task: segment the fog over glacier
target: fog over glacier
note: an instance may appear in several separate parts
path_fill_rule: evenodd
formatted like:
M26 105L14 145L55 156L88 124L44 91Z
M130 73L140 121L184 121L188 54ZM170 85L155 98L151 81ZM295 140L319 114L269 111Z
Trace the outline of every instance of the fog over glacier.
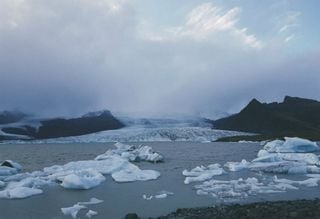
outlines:
M160 2L156 1L99 0L95 1L87 0L76 1L2 0L0 4L0 91L1 99L0 110L13 109L50 115L77 115L85 112L107 108L115 112L133 113L214 115L219 113L236 111L254 97L264 101L280 100L286 95L320 99L320 48L314 39L319 39L319 31L315 26L318 14L312 10L305 13L306 8L299 1L294 1L290 4L280 3L286 1L269 1L268 5L252 2L249 6L246 2L230 1L191 1L187 3L176 0ZM309 7L319 8L319 1L309 1ZM258 17L254 21L247 19L254 14Z

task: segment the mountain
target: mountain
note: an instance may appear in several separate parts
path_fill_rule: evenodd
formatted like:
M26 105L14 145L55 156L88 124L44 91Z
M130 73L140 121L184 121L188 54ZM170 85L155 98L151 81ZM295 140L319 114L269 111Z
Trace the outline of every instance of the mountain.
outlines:
M26 114L16 111L3 111L1 112L0 113L0 124L8 124L17 122L21 120L27 116Z
M213 121L214 128L226 130L249 132L260 134L260 135L254 137L252 136L247 138L253 139L273 137L296 136L304 137L314 139L320 139L320 102L314 100L296 97L286 96L283 102L279 103L275 102L271 103L262 103L255 99L251 100L247 106L243 108L240 112L231 116Z
M4 136L0 137L4 139L8 138L10 139L15 136L9 136L14 135L22 136L26 136L31 139L41 139L62 137L83 135L98 132L100 131L118 129L124 127L124 124L114 117L109 111L105 110L106 111L102 111L94 113L90 113L78 118L74 118L70 119L59 118L44 120L40 121L40 126L36 127L29 125L8 126L1 129L3 133L10 135L5 138Z

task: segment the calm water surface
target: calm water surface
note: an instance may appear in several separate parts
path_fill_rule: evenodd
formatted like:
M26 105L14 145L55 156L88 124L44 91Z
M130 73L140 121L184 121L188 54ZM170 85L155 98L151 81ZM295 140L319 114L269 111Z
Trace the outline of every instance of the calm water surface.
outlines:
M144 182L122 183L115 183L109 175L106 181L99 186L89 190L67 190L57 185L45 187L42 195L36 196L21 200L0 200L0 218L65 218L61 212L61 207L69 207L80 201L88 201L92 196L105 201L101 204L88 206L100 214L94 218L107 218L114 219L123 218L125 214L135 212L141 217L156 216L166 214L178 208L204 206L211 206L222 202L209 196L197 196L192 186L183 184L184 178L181 173L185 169L190 169L200 165L206 165L216 163L223 164L228 161L240 161L244 159L251 160L255 158L257 153L261 148L260 144L216 143L168 142L153 142L148 144L165 156L165 162L157 164L142 162L136 164L142 169L153 169L161 172L161 177L157 180ZM92 159L96 156L103 153L108 149L113 148L113 143L105 143L103 144L38 144L0 145L0 160L10 159L18 162L23 165L25 171L41 170L42 168L56 164L63 164L72 161ZM260 195L241 200L237 202L247 202L269 200L276 200L320 197L320 188L308 188L304 187L299 190L282 193ZM241 177L246 178L250 176L259 177L258 174L247 171L236 172L217 177L215 179L237 179ZM154 194L165 189L175 194L164 199L153 199L149 201L143 199L142 194ZM303 179L303 176L290 176L284 175L279 177L284 177L292 179ZM77 214L81 218L85 218L86 209Z

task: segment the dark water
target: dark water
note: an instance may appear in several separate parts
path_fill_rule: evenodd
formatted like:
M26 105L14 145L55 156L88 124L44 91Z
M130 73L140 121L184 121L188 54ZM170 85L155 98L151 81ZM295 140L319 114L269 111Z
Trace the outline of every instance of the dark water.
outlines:
M197 196L192 186L183 184L184 178L181 173L185 169L190 169L200 165L206 165L216 163L223 164L228 161L239 161L243 159L252 160L261 148L260 144L216 143L209 143L205 144L186 142L160 142L147 143L165 156L165 162L157 164L144 162L136 164L142 169L153 169L161 172L161 177L157 180L144 182L122 183L115 183L109 175L106 181L99 186L90 190L67 190L57 185L44 188L44 194L21 200L0 200L0 218L65 218L61 212L61 207L69 207L80 201L88 201L92 196L105 201L101 204L89 206L93 210L98 211L99 215L93 218L109 218L114 219L123 218L125 214L132 212L138 213L141 217L157 216L169 213L177 208L215 205L220 201L209 196ZM112 143L104 144L74 144L20 145L0 145L0 160L11 159L21 163L26 171L40 170L44 167L51 166L55 164L64 164L71 161L91 159L113 147ZM279 200L320 197L319 187L311 188L303 187L300 189L284 193L266 194L251 197L237 201L241 202L247 202L269 200ZM164 199L153 199L149 201L143 199L142 194L154 194L165 189L175 194ZM257 176L254 172L242 171L217 177L215 179L237 179L240 177ZM85 218L86 210L81 210L78 217ZM291 179L303 179L303 176L290 176ZM289 177L285 175L281 177Z

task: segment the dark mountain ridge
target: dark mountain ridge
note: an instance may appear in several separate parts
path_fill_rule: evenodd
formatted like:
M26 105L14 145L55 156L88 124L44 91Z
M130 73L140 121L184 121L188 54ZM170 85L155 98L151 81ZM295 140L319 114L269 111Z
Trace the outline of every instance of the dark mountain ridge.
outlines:
M320 139L320 102L310 99L286 96L281 103L274 102L272 103L262 103L255 99L251 100L247 106L243 108L240 112L231 116L213 121L214 128L227 130L248 132L260 134L266 136L274 136L278 137L291 136L305 137L313 139Z
M118 129L124 127L124 124L112 115L110 111L105 110L100 112L88 113L81 117L68 119L60 118L49 119L40 121L41 124L38 128L30 125L12 126L5 126L1 129L3 133L9 134L9 136L0 135L0 140L9 140L16 139L16 137L10 135L20 135L28 137L30 139L41 139L63 137L84 135L101 131L108 130Z

